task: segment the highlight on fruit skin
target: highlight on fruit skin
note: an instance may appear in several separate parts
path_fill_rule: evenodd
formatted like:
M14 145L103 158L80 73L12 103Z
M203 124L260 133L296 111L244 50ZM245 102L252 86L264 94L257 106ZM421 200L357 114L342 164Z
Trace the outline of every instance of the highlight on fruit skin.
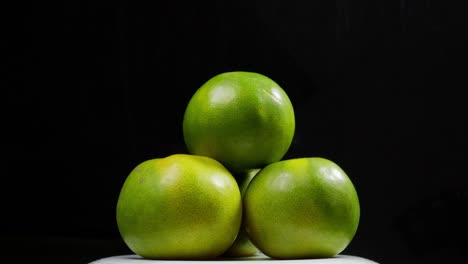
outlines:
M242 210L242 203L240 191L235 179L229 171L219 162L211 158L193 155L181 154L175 154L168 157L148 160L140 163L133 169L124 182L117 202L116 215L117 225L122 238L128 247L136 254L148 259L212 259L218 257L231 246L237 235L241 224Z
M344 250L352 240L357 230L360 217L360 206L358 196L353 184L348 176L337 164L330 160L318 157L285 160L270 164L261 170L250 183L244 195L243 202L243 220L249 237L255 246L263 253L271 258L280 259L325 258L335 256Z
M279 161L287 152L292 142L295 130L295 118L293 106L285 90L270 78L262 74L254 72L237 71L233 72L225 72L212 77L197 89L187 104L183 119L183 136L188 152L192 154L210 157L219 161L232 172L240 172L249 169L262 167L273 162Z

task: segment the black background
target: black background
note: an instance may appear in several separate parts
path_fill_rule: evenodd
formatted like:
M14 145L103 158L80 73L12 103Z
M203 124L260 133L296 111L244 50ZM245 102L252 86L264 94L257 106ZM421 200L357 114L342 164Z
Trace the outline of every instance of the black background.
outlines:
M280 84L290 97L296 112L296 135L286 158L320 156L336 161L353 180L361 201L361 222L355 238L343 254L352 254L385 263L459 263L466 260L468 195L467 159L468 147L466 80L467 42L466 37L468 22L466 1L401 0L397 1L259 1L240 0L232 3L209 1L180 2L78 1L20 3L2 8L2 71L7 76L1 79L3 112L3 153L0 234L4 255L14 263L35 259L50 263L86 263L102 257L131 253L120 239L115 222L115 206L120 188L131 169L143 160L186 152L181 127L185 106L196 89L215 74L234 70L253 71L265 74Z

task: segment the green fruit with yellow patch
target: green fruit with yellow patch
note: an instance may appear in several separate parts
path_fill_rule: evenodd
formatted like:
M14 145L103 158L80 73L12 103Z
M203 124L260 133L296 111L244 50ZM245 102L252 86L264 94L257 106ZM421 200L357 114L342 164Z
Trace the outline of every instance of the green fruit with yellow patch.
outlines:
M224 253L232 244L237 235L241 224L242 210L242 204L240 191L235 179L229 171L216 160L206 157L182 154L176 154L163 158L147 160L136 166L128 176L121 190L117 204L116 218L119 231L125 243L136 254L149 259L212 259Z
M335 163L327 159L316 157L312 158L301 158L286 160L270 164L261 170L250 183L243 198L244 206L244 222L248 235L255 246L265 254L273 258L282 259L317 258L333 257L343 251L351 241L356 233L360 217L360 206L357 193L352 182L345 172Z

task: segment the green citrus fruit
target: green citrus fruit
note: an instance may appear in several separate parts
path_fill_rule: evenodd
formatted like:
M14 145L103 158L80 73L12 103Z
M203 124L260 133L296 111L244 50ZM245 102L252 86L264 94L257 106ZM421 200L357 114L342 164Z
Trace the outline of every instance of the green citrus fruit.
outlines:
M223 255L227 257L244 257L256 255L259 251L255 246L250 240L244 226L244 222L242 222L241 227L237 236L233 244ZM238 173L234 175L238 183L240 190L242 196L243 196L247 187L250 182L261 169L251 169L242 173Z
M145 258L156 259L207 259L217 257L226 251L232 244L240 228L242 215L242 203L240 191L235 179L227 169L217 161L207 157L182 154L176 154L164 158L147 160L136 166L128 176L121 190L117 205L116 218L119 231L124 241L133 252Z
M285 154L289 148L294 135L295 125L295 118L292 104L284 90L270 78L256 72L242 72L227 72L216 75L203 84L193 95L186 108L183 121L183 134L186 145L190 153L210 157L219 161L231 171L238 172L249 169L262 167L273 162L279 161Z
M244 223L250 239L264 254L273 258L284 259L332 257L341 252L346 248L354 236L358 226L360 215L360 207L357 193L351 181L347 175L336 163L324 158L298 158L278 162L268 165L257 174L250 183L243 198L244 208Z

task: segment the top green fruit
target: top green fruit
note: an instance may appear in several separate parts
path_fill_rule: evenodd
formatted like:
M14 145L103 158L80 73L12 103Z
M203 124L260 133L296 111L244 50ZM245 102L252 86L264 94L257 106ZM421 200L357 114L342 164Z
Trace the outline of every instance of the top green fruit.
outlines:
M206 156L216 159L229 169L235 172L261 167L280 160L285 155L291 144L295 129L295 120L293 107L290 100L284 90L273 80L259 73L238 71L222 73L211 78L198 89L192 97L187 106L183 121L183 133L186 146L191 154Z

